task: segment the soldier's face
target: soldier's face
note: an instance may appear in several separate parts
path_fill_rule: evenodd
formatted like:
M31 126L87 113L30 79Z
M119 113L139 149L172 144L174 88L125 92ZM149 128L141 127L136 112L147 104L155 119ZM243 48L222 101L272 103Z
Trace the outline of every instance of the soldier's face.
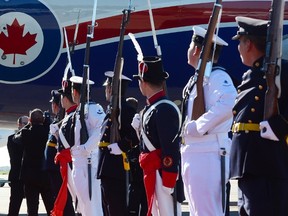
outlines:
M112 92L112 86L110 85L106 85L105 90L105 95L106 101L110 101Z
M242 35L239 39L238 49L240 56L241 60L244 65L251 66L249 62L249 60L248 53L251 41L245 37L243 36Z

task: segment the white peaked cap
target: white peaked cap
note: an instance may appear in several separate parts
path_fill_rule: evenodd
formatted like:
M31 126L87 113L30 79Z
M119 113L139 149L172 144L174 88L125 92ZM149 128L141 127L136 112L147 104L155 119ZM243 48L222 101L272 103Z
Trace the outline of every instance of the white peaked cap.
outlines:
M112 71L107 71L104 73L106 77L113 78L114 74L114 72ZM131 79L126 76L122 74L121 75L121 79L124 80L133 81Z
M205 38L205 37L207 30L202 27L198 26L193 26L193 29L194 33L192 37L192 41L193 41L193 37L198 36L203 37L201 38ZM222 39L218 36L214 34L212 42L215 43L216 40L216 44L222 46L228 46L228 43Z
M73 83L82 84L83 82L83 78L79 76L72 76L70 79L71 82ZM89 80L88 84L91 85L95 84L94 83L93 81Z

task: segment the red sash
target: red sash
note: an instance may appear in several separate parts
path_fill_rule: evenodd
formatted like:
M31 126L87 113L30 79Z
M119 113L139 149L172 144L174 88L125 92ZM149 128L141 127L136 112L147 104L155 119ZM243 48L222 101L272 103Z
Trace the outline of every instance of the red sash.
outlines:
M67 193L68 175L67 176L68 168L68 163L72 161L70 150L71 149L65 149L60 152L57 153L55 157L55 164L60 163L60 170L63 182L57 196L56 200L54 204L54 207L50 214L50 216L63 216L63 212L67 201Z
M156 171L161 168L161 150L159 149L155 149L157 150L147 153L141 153L139 158L140 164L143 170L144 178L144 182L147 198L148 205L148 209L147 216L151 216L152 207L153 203L155 189L156 181Z

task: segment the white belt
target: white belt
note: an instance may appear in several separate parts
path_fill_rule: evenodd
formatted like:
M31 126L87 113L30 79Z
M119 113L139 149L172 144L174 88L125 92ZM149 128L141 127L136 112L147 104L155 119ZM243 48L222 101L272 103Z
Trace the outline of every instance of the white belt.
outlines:
M186 136L185 137L185 145L193 144L193 143L210 142L218 141L218 137L221 136L221 138L223 138L228 137L228 133L218 133L216 134L209 134L198 137Z

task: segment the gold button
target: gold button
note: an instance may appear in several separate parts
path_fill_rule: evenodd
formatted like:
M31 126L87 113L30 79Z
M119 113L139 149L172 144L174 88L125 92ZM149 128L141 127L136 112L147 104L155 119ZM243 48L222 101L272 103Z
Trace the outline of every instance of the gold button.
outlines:
M252 120L248 120L249 123L252 123Z
M287 134L285 139L287 146L288 144L288 136Z
M237 111L235 110L233 110L233 115L236 115L237 113Z
M261 90L263 89L263 86L261 85L260 84L258 88Z
M255 108L251 108L251 112L255 112Z
M259 98L260 97L256 96L254 97L257 102L259 99Z
M239 89L236 91L239 93L242 91Z
M255 65L257 67L259 67L260 63L259 65L259 62L256 62Z

